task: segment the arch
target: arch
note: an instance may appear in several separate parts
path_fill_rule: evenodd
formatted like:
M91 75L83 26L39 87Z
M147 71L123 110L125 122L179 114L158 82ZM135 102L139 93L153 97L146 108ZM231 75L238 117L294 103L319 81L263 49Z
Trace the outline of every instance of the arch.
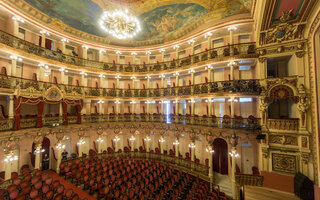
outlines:
M224 139L220 138L216 138L213 142L213 148L215 152L216 153L212 154L213 158L213 171L222 174L228 174L228 145L226 141Z
M8 76L7 75L7 71L6 67L3 66L1 69L0 75Z
M293 100L295 102L297 102L298 98L298 91L296 87L290 84L285 83L283 84L277 84L273 86L271 86L268 90L266 95L268 99L269 102L272 102L274 98L281 99L285 99L289 98Z

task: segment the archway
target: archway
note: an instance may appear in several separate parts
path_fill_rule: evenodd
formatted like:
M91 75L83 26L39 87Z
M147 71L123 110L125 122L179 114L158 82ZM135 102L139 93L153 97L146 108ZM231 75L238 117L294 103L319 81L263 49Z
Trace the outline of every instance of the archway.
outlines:
M216 138L213 142L213 148L215 152L214 153L212 156L213 156L213 171L222 174L228 174L228 147L227 143L224 139L220 138Z
M41 147L44 151L41 154L41 159L42 161L42 157L43 159L46 153L49 157L50 159L50 140L46 137L44 137L42 143ZM31 156L31 161L33 168L35 165L35 155L34 153L36 149L35 150L36 145L34 142L32 145L32 150L30 154Z

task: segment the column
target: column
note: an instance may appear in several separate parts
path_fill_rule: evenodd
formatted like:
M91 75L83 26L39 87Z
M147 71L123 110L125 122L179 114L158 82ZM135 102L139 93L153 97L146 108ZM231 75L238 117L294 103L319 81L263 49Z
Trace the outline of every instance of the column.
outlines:
M230 118L231 116L231 127L233 127L235 123L234 122L234 116L235 118L234 111L234 97L230 97L231 102L230 100L230 106L231 110L229 111L231 111L230 116L231 114Z
M99 50L99 62L104 62L103 58L105 53L107 52L104 50Z
M146 152L150 152L150 145L149 136L146 140L145 138L146 148Z
M58 143L56 147L56 152L57 152L56 156L57 160L56 169L57 174L61 173L60 172L60 166L62 158L62 155L61 155L64 150L64 145L63 145L60 143Z
M38 75L37 75L39 79L39 81L44 81L44 77L45 71L43 67L39 67L38 70Z
M175 157L179 157L179 141L177 138L174 145L175 151Z
M20 36L19 35L19 21L17 20L12 19L13 26L13 30L12 34L16 37Z
M133 134L129 140L130 140L131 150L133 153L134 149L134 141L136 141L132 138L134 138Z
M63 54L66 54L66 42L64 41L62 41L62 49L61 50Z
M61 71L61 83L67 85L68 85L68 77L65 73L65 71Z
M120 105L120 101L118 101L119 103L116 103L116 114L120 114Z
M194 85L194 71L193 71L189 74L191 74L191 80L190 78L191 82L191 85Z
M88 47L86 46L82 46L82 57L83 59L87 59L87 55Z
M12 161L5 161L4 170L5 168L5 180L11 179L11 175L12 171L11 169Z
M228 29L230 32L230 56L233 56L234 54L234 50L233 46L234 42L234 32L236 29L236 27L229 27Z
M212 68L210 67L208 67L208 81L209 83L213 81L212 78Z
M208 104L208 115L209 117L212 116L212 100L209 98L207 102Z
M232 151L232 156L231 154L232 162L232 170L231 174L232 178L231 176L232 182L231 180L232 190L232 195L233 199L236 199L237 194L236 185L235 175L236 171L236 165L235 160L237 153L236 155L236 150L233 146Z
M178 86L179 88L179 73L176 73L175 84L175 88L176 86L175 91L177 97L179 90Z
M81 74L81 86L82 86L86 87L87 85L87 79L85 75L83 74Z
M150 64L151 60L150 57L151 57L149 53L147 56L147 64Z
M80 158L83 154L83 145L85 145L81 143L82 141L82 139L80 139L78 145L78 150L79 156Z
M194 116L195 106L195 100L193 99L190 100L191 106L191 115Z
M63 112L62 103L60 103L59 106L59 116L62 117L63 117Z
M150 103L147 103L146 108L146 113L149 114L150 114Z
M119 150L119 143L120 139L119 141L120 138L116 140L114 140L115 146L115 152L118 152ZM119 135L116 135L116 139L118 136Z
M165 52L163 51L165 50L161 51L161 62L164 62L164 54Z
M163 143L165 142L163 138L161 137L160 141L161 139L163 140L161 141L160 142L160 148L161 154L164 154L164 149L163 145L164 147Z
M41 47L44 48L45 48L46 35L45 31L44 33L41 33Z
M9 102L8 111L8 115L9 119L13 119L14 117L14 96L13 95L9 95Z
M147 97L151 96L150 95L150 79L151 78L147 77Z
M41 157L41 145L38 145L37 147L36 145L35 152L31 152L34 153L35 153L35 169L40 169Z
M164 114L164 100L161 100L161 104L160 107L161 105L160 112L162 114Z
M132 114L135 114L136 112L136 101L134 100L132 100L131 106L131 110Z
M175 112L177 116L179 113L179 99L176 99L175 102Z
M176 52L176 60L180 59L179 58L179 48L177 46L175 50Z
M86 115L90 115L91 113L91 100L89 99L85 99L84 101L84 105L85 106L82 108L86 110L84 111Z
M195 146L193 142L191 145L191 161L195 161ZM194 145L194 146L193 147L193 145Z
M210 55L211 57L210 52L211 47L212 49L212 44L211 39L212 33L208 34L207 38L208 46L208 50L207 55L208 59L210 59Z
M11 67L8 68L8 75L11 76L17 76L17 59L15 58L11 58ZM14 55L13 57L15 57Z
M104 101L101 101L99 104L99 114L104 115L105 114L104 107Z

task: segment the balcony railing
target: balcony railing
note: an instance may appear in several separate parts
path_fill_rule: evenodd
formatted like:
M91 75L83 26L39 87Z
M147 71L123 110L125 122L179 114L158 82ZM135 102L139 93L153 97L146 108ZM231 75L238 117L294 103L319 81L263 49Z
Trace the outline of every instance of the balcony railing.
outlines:
M63 63L75 65L92 69L96 69L108 71L127 72L153 72L165 70L174 69L198 63L198 62L205 61L212 59L233 56L243 58L258 57L258 54L256 52L255 42L238 44L225 46L220 47L211 49L206 51L183 58L171 61L152 64L125 64L107 63L85 59L80 58L77 56L72 56L64 54L54 51L43 48L21 39L0 30L0 42L11 47L39 56L58 61ZM234 55L230 54L232 47L233 49Z
M248 185L251 186L257 186L262 187L263 185L263 176L258 175L246 174L237 174L235 175L236 183L240 186Z
M210 116L212 117L204 116L175 115L149 114L107 114L103 115L82 115L82 123L93 123L116 122L151 122L156 123L179 124L188 125L203 126L221 128L239 129L255 131L260 129L260 118L256 118L252 116L245 118L240 117L232 118L228 116L220 117ZM25 116L21 118L21 128L35 128L37 121L37 116ZM53 124L63 124L64 120L62 116L57 116L53 117L49 116L45 116L43 119L43 126L50 126ZM2 119L0 122L0 131L5 131L13 129L14 119ZM68 115L68 120L69 124L77 124L77 116Z
M74 92L89 97L131 97L136 98L151 97L174 96L183 96L205 94L211 94L224 92L227 93L239 93L259 95L261 91L261 87L259 81L255 79L227 81L213 82L194 85L177 87L166 88L162 88L138 89L126 89L104 88L85 87L81 86L68 85L37 81L15 77L0 75L0 83L1 83L0 88L13 89L19 88L23 90L32 87L37 91L42 91L46 90L54 85L67 94L71 94Z
M297 118L293 118L277 119L273 119L269 118L267 121L268 129L271 131L297 131L299 127L299 119Z

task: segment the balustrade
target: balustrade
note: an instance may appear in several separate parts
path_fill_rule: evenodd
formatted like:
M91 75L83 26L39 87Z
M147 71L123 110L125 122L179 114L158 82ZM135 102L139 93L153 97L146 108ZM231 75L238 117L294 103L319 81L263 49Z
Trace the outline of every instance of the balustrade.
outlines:
M39 56L49 59L55 60L63 63L75 65L92 69L96 69L108 71L129 72L154 72L163 70L179 68L185 66L186 66L210 59L219 58L230 56L230 48L234 48L235 55L243 58L248 57L258 57L258 54L256 52L255 43L243 43L239 44L231 45L215 48L196 54L183 58L171 61L152 64L143 64L137 65L125 64L107 63L85 59L80 58L75 54L73 54L77 56L71 56L47 49L43 48L21 39L0 30L0 42L8 46Z
M246 174L237 174L235 175L236 183L240 186L248 185L251 186L257 186L262 187L263 185L263 176L258 175Z
M299 120L298 118L294 118L276 119L271 119L269 118L267 122L267 123L269 130L282 131L297 131L299 127Z

